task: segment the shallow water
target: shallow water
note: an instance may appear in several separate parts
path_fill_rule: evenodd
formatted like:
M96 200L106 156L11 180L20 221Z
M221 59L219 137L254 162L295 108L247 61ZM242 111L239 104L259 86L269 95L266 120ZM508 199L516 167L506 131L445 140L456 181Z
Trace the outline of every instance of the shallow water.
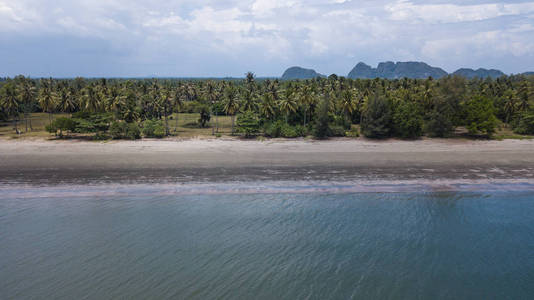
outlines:
M484 186L435 191L431 189L381 192L370 190L364 193L344 190L310 189L300 194L258 185L244 194L232 187L230 192L202 193L203 187L187 190L166 187L166 193L156 193L159 188L140 185L120 186L78 186L74 192L69 188L12 186L4 187L0 197L0 299L75 299L152 298L227 299L477 299L500 298L525 299L534 296L534 194L529 187L514 191L516 186L502 192L504 186Z

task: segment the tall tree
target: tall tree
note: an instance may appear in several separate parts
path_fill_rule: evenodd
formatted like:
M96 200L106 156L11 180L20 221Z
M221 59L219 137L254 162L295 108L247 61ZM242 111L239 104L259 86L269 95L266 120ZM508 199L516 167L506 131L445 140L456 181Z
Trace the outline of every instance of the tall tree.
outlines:
M22 82L18 86L18 93L20 96L22 106L22 110L24 114L25 126L25 132L28 132L28 121L30 121L30 130L32 129L30 115L33 109L33 102L35 97L35 93L36 89L31 80L22 77Z
M18 120L20 112L20 102L17 96L16 88L13 82L8 82L2 86L2 88L0 91L0 97L3 110L7 113L8 117L13 117L14 128L16 133L20 133L18 129Z
M240 106L238 95L235 89L235 87L231 86L229 86L225 88L224 92L224 96L225 100L223 109L226 114L231 116L231 123L232 121L231 130L231 134L234 135L235 131L235 118L236 114L239 110Z
M52 83L52 79L46 80L46 79L42 81L41 85L40 93L38 99L40 105L43 111L44 112L48 113L49 119L49 126L52 122L52 115L56 107L56 95L53 89Z

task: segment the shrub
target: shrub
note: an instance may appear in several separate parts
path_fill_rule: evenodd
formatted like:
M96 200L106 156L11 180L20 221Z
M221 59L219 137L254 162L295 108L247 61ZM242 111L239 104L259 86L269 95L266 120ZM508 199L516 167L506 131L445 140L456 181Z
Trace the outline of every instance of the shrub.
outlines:
M273 123L267 123L264 128L264 132L266 136L274 138L276 138L281 136L281 133L282 127L285 123L281 121L277 121Z
M428 118L424 125L424 129L428 134L429 136L434 137L445 137L452 133L454 129L453 123L450 115L446 112L439 109L435 109L429 113L427 118Z
M259 132L260 124L256 114L250 110L243 113L238 116L237 121L238 131L244 133L246 137L249 137L254 136Z
M92 133L102 131L108 131L109 127L112 120L112 113L97 113L81 112L77 112L72 115L72 119L76 121L76 127L74 131L78 133Z
M145 120L143 123L143 127L142 132L145 137L154 138L161 138L165 136L165 128L163 122L160 120Z
M115 139L128 139L132 140L141 138L140 137L140 130L137 124L136 123L132 123L120 122L114 121L110 126L109 132L112 138Z
M363 115L362 122L361 126L362 132L366 137L373 138L382 138L390 136L392 119L391 115L390 102L377 92L369 101L366 110Z
M293 138L298 137L297 131L296 131L295 127L291 126L287 124L284 124L281 129L281 136L287 138Z
M394 130L394 134L399 137L404 138L416 138L421 136L423 132L423 119L419 113L417 105L414 103L406 102L402 102L397 107L393 117Z
M330 127L330 136L337 137L341 137L345 136L345 129L343 126L335 125Z
M123 138L126 131L127 126L128 125L124 122L113 121L109 128L109 133L113 139L121 139Z
M266 124L264 131L266 136L275 138L280 137L290 138L301 137L306 136L307 132L306 128L300 125L292 126L280 120L273 123Z
M201 128L207 127L207 123L210 121L211 117L209 109L209 107L205 105L204 105L200 107L200 115L198 121L199 124Z
M107 140L111 137L106 134L107 133L101 132L97 132L93 138L95 140Z
M132 140L139 139L141 138L141 134L140 129L137 123L133 122L134 123L128 123L127 132L126 130L125 138L128 139Z
M360 136L359 131L356 127L352 128L351 129L351 130L345 132L345 136L350 137L356 138Z
M529 112L531 113L525 113L521 115L518 119L514 128L514 132L520 134L534 134L534 112Z
M308 133L307 128L301 125L296 125L295 128L296 133L298 137L305 137L307 134Z
M69 132L73 132L76 128L77 123L74 119L64 117L60 117L56 119L50 124L45 127L47 131L51 133L57 133L58 129L59 131L59 136L62 137L64 131Z
M316 113L315 125L313 129L313 135L317 138L325 138L330 136L329 117L329 108L330 104L328 98L324 98L320 103Z
M467 128L470 134L479 134L481 133L487 136L491 136L495 131L497 124L497 119L494 114L494 110L493 103L489 98L479 95L468 101L465 105L466 118L466 122Z

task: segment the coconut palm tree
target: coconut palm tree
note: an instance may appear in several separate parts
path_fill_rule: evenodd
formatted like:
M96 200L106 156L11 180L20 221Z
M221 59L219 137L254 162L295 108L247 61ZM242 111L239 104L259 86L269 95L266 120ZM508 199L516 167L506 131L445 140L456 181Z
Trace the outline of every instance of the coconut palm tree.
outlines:
M285 120L287 124L290 113L295 113L298 107L298 103L295 99L294 94L292 88L288 87L283 92L283 97L278 102L279 108L281 112L285 114Z
M176 89L173 98L173 105L176 111L175 126L174 132L176 133L178 128L178 118L182 108L184 104L184 98L186 97L184 93L181 93L181 89Z
M28 123L30 112L32 111L32 107L36 89L31 80L25 79L24 76L20 85L18 85L18 93L20 97L21 103L23 107L22 109L24 113L25 127L25 132L29 131L28 130ZM30 129L32 129L31 122L30 118Z
M519 99L517 95L517 91L513 90L510 89L504 92L504 107L503 107L505 115L505 123L508 124L512 116L516 113L519 102Z
M257 110L256 95L254 91L249 89L242 89L241 92L242 103L241 108L244 111L251 111L255 112Z
M354 96L353 92L349 90L345 90L342 94L341 102L340 104L341 110L345 117L348 122L352 121L350 116L352 115L356 108L356 104L354 100Z
M234 132L235 124L235 116L236 114L239 110L240 106L238 94L234 86L227 86L224 91L224 100L225 98L223 110L226 114L231 116L232 125L231 128L231 134L234 135L235 131Z
M48 113L49 119L49 123L51 126L52 118L52 114L56 107L56 95L53 90L52 83L51 79L47 80L42 80L40 92L38 99L39 104L43 111Z
M86 87L82 89L82 101L84 110L91 112L97 112L100 110L101 102L100 104L100 99L97 94L94 87L91 85L87 85Z
M304 109L304 120L303 125L305 128L307 121L307 117L310 106L316 102L316 96L313 90L311 85L306 85L299 91L298 95L298 99L301 105Z
M163 112L165 125L165 133L167 136L171 134L170 133L168 123L168 115L172 110L173 103L174 101L173 96L169 90L168 88L165 88L161 90L161 97L160 95L161 103L161 107L163 108Z
M270 93L266 93L262 95L262 100L260 104L260 111L261 115L267 119L268 119L272 120L276 114L276 102L273 98L272 94Z
M58 97L57 101L59 110L63 111L61 112L66 112L71 113L75 111L77 106L75 102L74 94L73 90L67 87L65 87L61 89L57 95Z
M215 83L212 81L208 81L205 88L204 94L205 99L207 100L211 108L211 113L213 113L213 109L215 108L215 124L216 128L215 129L218 134L218 109L214 106L217 104L219 96ZM212 130L212 134L214 134L213 129Z
M0 98L3 110L7 113L8 116L12 116L13 118L15 132L18 134L20 133L18 129L18 121L20 110L20 106L21 104L17 96L16 88L14 83L10 82L5 84L0 91Z

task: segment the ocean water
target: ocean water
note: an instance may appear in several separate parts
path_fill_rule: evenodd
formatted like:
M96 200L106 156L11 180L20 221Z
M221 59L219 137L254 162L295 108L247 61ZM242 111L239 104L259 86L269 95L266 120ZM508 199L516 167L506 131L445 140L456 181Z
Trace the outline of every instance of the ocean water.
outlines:
M420 185L383 189L340 184L335 188L299 183L285 185L249 183L247 187L232 185L159 186L155 185L32 186L8 185L0 188L0 299L352 299L532 299L534 295L534 193L531 185L520 183L512 185L453 185L424 188Z

